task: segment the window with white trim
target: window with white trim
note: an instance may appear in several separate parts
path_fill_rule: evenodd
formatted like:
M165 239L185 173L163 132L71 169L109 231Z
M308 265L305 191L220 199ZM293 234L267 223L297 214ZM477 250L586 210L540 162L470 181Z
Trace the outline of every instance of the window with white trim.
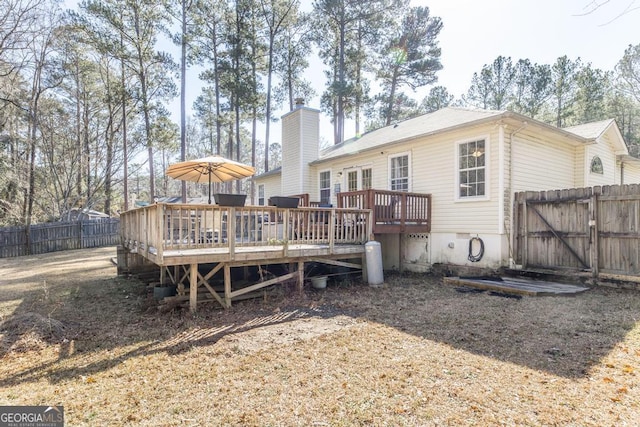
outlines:
M331 176L330 171L324 171L319 173L319 179L320 201L321 204L326 204L330 203L331 186Z
M357 191L358 189L358 171L356 170L352 170L347 172L347 191L351 192L353 191Z
M362 169L362 179L361 177L362 183L362 190L369 189L373 188L372 187L372 169L370 168L365 168L367 169Z
M484 197L486 193L486 143L484 139L480 139L474 141L458 143L458 198L471 198Z
M403 154L401 155L393 156L389 158L390 178L390 190L395 191L409 191L410 178L409 175L409 154Z
M264 206L265 204L265 185L263 184L259 184L258 187L258 205L260 206Z

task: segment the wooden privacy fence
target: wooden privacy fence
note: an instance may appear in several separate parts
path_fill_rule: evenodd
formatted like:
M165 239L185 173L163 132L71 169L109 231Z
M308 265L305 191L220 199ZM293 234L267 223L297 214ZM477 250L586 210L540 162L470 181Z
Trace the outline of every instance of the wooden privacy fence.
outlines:
M49 252L115 245L120 244L119 229L119 219L114 218L87 220L83 221L47 223L31 225L30 230L24 226L6 227L0 228L0 258L19 256L31 254L40 254Z
M640 185L634 184L536 192L515 193L514 212L514 261L526 268L565 269L581 271L589 271L594 278L607 275L640 275Z

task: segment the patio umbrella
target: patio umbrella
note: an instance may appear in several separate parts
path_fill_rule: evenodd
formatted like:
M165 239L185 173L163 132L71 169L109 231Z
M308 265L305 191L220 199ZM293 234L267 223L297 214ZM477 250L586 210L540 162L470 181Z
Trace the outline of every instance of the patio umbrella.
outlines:
M225 182L251 176L255 174L255 168L241 163L218 156L210 156L194 160L181 162L170 165L166 172L167 175L173 178L188 181L199 183L209 183L209 196L208 201L211 205L211 182Z

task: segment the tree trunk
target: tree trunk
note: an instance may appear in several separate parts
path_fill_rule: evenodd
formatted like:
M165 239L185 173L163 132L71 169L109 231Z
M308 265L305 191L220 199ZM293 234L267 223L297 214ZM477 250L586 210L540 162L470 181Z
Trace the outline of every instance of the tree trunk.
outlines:
M140 83L140 87L142 96L142 105L144 121L146 142L148 157L149 181L149 201L153 202L156 196L155 181L154 155L153 150L153 144L151 140L151 132L150 109L147 88L145 65L143 61L143 55L141 46L137 45L137 53L138 67L137 72ZM138 15L138 10L134 7L134 24L137 37L140 38L140 18Z
M82 196L83 169L81 165L83 165L82 132L82 126L81 128L82 118L81 112L82 110L81 105L80 84L81 86L79 65L76 61L75 68L76 98L76 126L77 164L79 166L76 178L76 189L77 197L79 200ZM68 206L69 209L72 206Z
M333 143L338 144L344 140L344 122L345 118L344 105L345 74L345 28L344 19L341 19L340 25L339 66L338 74L339 80L339 90L337 102L336 127L336 139Z
M393 113L393 106L395 102L395 95L397 87L397 82L398 74L397 65L394 69L389 96L387 111L386 125L388 126L391 124Z
M216 144L217 154L221 154L222 150L222 139L221 133L222 125L221 121L220 98L221 96L220 91L220 87L218 67L217 37L214 29L212 35L214 62L213 66L214 70L214 81L216 117Z
M264 149L265 153L264 166L264 170L265 172L269 171L269 151L270 129L271 103L271 93L273 66L273 44L274 42L273 37L270 37L268 58L267 81L266 109L265 120L265 140Z
M122 125L123 155L123 181L124 203L124 209L125 211L129 210L129 206L128 167L128 157L127 134L127 119L126 96L126 78L124 58L120 58L121 72L121 86L122 96L121 100L122 118L121 117ZM120 36L120 46L123 52L124 50L124 42L122 34Z
M181 0L182 12L182 24L181 47L181 89L180 96L181 118L180 124L181 138L181 161L186 161L186 63L187 43L186 39L187 25L186 18L187 8L187 0ZM186 180L181 180L181 191L182 203L186 203L187 199L187 195Z

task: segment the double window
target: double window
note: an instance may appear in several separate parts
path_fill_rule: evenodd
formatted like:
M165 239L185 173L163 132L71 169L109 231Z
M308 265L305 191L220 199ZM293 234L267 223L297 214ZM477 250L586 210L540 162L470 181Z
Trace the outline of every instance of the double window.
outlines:
M459 143L457 147L458 167L458 198L484 198L486 195L486 176L486 161L487 155L486 151L487 145L485 139L474 140L474 141Z
M346 187L349 192L368 189L372 188L372 168L361 168L359 167L354 169L350 169L346 171Z

